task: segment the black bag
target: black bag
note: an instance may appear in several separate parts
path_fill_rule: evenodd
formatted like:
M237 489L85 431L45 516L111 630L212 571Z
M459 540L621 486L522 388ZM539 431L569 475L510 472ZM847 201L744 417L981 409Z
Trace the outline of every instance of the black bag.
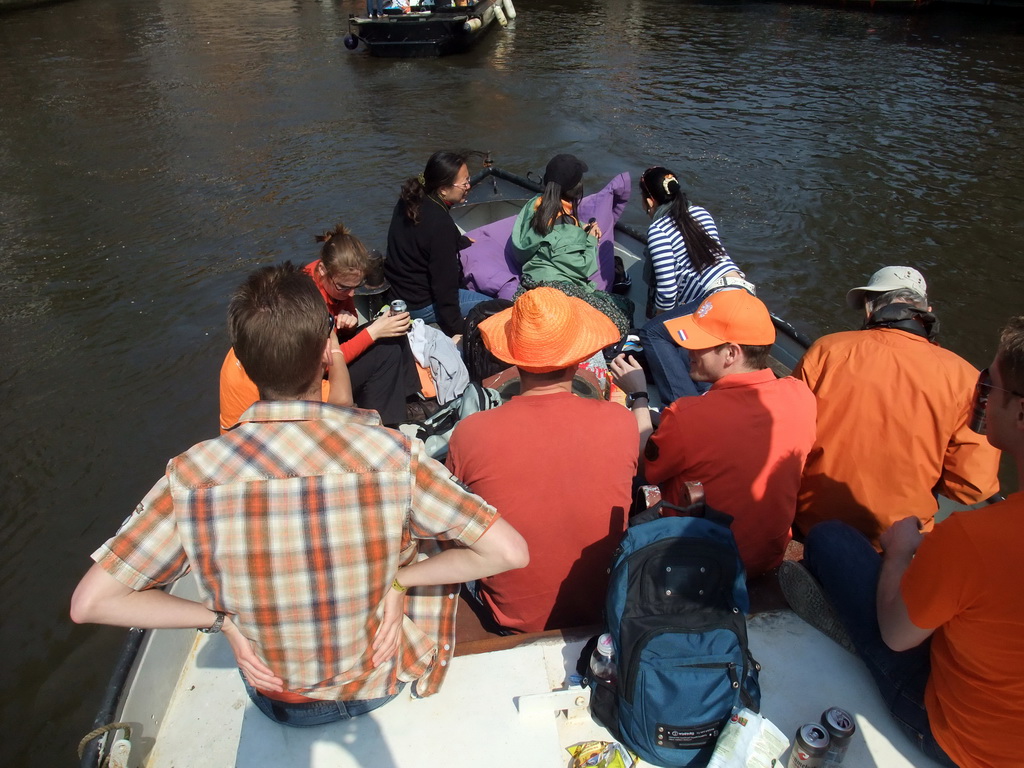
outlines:
M614 737L646 761L656 765L677 767L706 766L719 735L735 705L760 711L759 668L748 649L745 615L749 607L744 570L730 527L732 517L708 508L701 502L684 509L663 503L633 519L613 558L605 611L618 665L615 685L590 677L592 714ZM686 516L658 517L665 510Z
M478 328L479 322L512 306L512 301L499 298L481 302L470 309L466 317L462 344L463 356L471 382L479 382L507 368L509 364L496 359L485 346Z

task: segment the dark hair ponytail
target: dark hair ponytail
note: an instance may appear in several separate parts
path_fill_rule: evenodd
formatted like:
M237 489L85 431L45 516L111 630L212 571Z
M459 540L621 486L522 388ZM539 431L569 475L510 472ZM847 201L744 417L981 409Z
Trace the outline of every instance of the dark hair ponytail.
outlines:
M419 223L419 211L420 205L425 197L436 192L439 188L452 185L463 165L467 165L467 156L461 153L446 151L438 151L430 156L422 174L407 179L402 185L400 197L405 204L405 216L415 225Z
M658 166L645 171L640 178L640 189L642 194L653 199L658 206L671 203L668 213L684 239L691 267L699 274L713 265L726 254L722 245L705 230L689 211L689 204L686 194L682 191L676 176L666 168Z
M579 201L582 197L583 189L582 179L577 185L565 191L558 182L547 182L538 205L531 220L531 228L538 234L545 236L550 233L554 225L561 218L566 216L563 206L563 201L572 202L572 216L576 218ZM579 222L573 220L573 225Z
M316 242L323 243L320 255L321 262L330 278L337 278L343 273L349 271L358 271L362 277L370 270L372 260L362 242L352 234L343 224L339 223L335 228L315 237Z

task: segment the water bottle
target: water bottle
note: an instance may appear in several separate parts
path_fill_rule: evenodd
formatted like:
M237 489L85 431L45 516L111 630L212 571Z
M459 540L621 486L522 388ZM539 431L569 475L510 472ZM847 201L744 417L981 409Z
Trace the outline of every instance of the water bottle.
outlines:
M600 636L596 647L591 657L590 664L591 675L595 678L615 686L617 678L617 669L612 639L610 634L606 633Z

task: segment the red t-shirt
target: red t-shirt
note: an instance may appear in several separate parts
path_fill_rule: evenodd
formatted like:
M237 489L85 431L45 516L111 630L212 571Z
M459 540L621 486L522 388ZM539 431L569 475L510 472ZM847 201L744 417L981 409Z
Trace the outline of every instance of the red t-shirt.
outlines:
M901 590L911 621L920 628L935 628L930 649L931 671L924 696L932 735L954 762L963 768L1001 768L1022 763L1020 736L1024 719L1024 592L1020 588L1020 553L1024 530L1024 493L1016 493L1001 503L975 510L958 512L926 534L902 581Z
M650 438L645 453L646 480L661 485L664 499L678 504L680 487L687 481L703 482L707 504L734 517L732 528L749 579L779 565L790 538L803 465L815 438L815 398L805 384L790 377L777 379L770 368L758 371L728 375L716 382L704 396L680 398L663 411L659 427Z
M453 434L447 463L452 473L495 508L526 540L531 553L528 567L481 579L481 596L501 625L526 632L600 623L611 556L625 530L637 460L638 429L633 414L618 404L582 398L570 393L518 396L498 408L475 414L460 422Z

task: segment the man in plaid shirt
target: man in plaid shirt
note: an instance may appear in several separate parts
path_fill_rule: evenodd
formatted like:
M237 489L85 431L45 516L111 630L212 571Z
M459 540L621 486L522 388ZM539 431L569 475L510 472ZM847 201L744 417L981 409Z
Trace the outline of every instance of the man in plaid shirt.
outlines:
M74 592L71 611L73 621L152 628L191 627L225 634L238 662L248 694L264 714L280 723L298 726L315 725L360 715L388 702L410 681L421 697L437 691L452 655L458 583L525 566L529 558L524 539L480 498L464 490L443 466L425 455L423 444L381 426L377 413L320 403L320 382L327 366L345 366L321 297L310 278L288 263L256 271L232 297L228 315L232 344L247 374L258 385L261 399L244 413L238 426L218 438L200 443L169 462L165 473L117 533L92 555L95 562ZM202 603L180 598L154 588L169 584L191 570L199 582Z

